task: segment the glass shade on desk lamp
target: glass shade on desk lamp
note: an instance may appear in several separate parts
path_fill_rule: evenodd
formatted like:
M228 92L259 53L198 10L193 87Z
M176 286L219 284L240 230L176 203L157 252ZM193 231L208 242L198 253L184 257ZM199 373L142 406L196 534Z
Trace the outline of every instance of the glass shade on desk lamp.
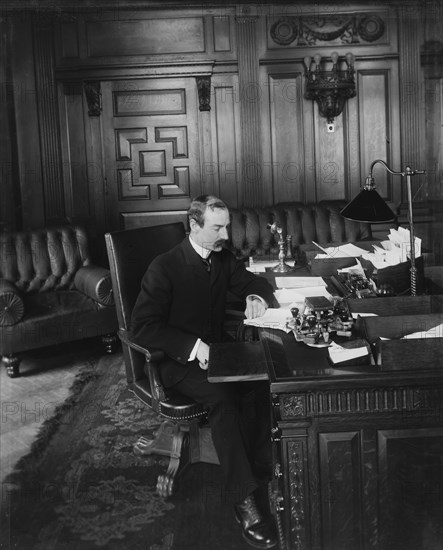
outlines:
M365 185L357 196L341 210L340 214L346 218L355 221L373 223L381 223L394 221L396 216L376 190L373 178L370 176L366 178Z

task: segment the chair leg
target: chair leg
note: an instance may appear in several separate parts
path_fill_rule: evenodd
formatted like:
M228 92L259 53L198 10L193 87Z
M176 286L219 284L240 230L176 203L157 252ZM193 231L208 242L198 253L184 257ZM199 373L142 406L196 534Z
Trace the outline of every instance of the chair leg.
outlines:
M17 356L11 354L6 356L3 356L1 361L6 368L7 373L9 377L14 378L20 376L19 370L19 366L21 361L21 359Z
M139 456L155 454L169 457L173 454L174 440L177 436L177 432L180 430L180 426L175 422L164 420L155 434L155 438L151 440L141 436L134 445L133 450L135 454Z
M189 459L189 455L187 452L185 457L181 454L184 449L188 450L188 445L184 442L188 443L190 436L177 425L177 431L174 437L172 452L166 473L158 476L156 489L158 494L162 497L168 497L172 495L176 486L176 479L180 470L180 474L190 464Z
M189 463L188 440L189 436L187 427L171 421L166 420L161 425L155 435L155 439L151 440L141 436L134 445L133 450L135 454L139 456L160 455L170 457L170 459L166 473L158 475L157 486L156 488L159 495L163 497L171 496L175 488L175 481L179 472L183 471ZM182 452L186 449L185 453Z

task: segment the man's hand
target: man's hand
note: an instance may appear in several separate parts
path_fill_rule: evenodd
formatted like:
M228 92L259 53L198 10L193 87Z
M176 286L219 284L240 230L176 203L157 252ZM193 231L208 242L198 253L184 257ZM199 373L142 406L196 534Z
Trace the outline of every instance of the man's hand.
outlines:
M205 342L201 341L197 350L196 355L196 359L198 360L200 368L204 370L208 370L209 351L209 347Z
M268 307L266 303L263 299L259 297L254 295L249 295L246 300L246 304L245 315L247 319L251 319L255 318L260 317L265 313Z

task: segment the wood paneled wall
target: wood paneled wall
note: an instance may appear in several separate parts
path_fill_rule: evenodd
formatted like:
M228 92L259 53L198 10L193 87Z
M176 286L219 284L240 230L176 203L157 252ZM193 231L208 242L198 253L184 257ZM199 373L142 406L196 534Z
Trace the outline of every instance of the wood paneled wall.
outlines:
M423 115L432 109L408 95L408 85L423 88L420 51L424 38L416 22L416 14L399 6L358 2L354 5L334 4L334 9L297 3L263 6L247 4L176 9L126 9L121 2L118 9L77 11L28 15L21 18L12 13L6 23L12 82L21 84L26 93L14 94L15 128L7 127L15 150L18 195L11 192L12 177L6 178L10 208L3 208L2 221L9 229L21 223L28 228L65 219L85 222L99 235L105 231L183 217L192 195L204 192L217 193L232 206L248 206L298 200L307 202L351 198L358 190L373 159L382 158L397 170L406 162L420 163L426 159L425 137L434 136ZM330 132L315 103L304 98L304 56L319 53L328 61L333 50L342 56L349 51L355 55L357 96L348 101L341 116L336 118L334 132ZM379 192L395 205L403 200L402 188L384 172L376 173ZM129 158L119 157L117 147L124 128L128 136ZM117 112L117 94L122 92L130 110ZM10 215L19 201L24 221ZM2 142L2 157L14 158L10 148ZM151 90L161 90L153 112ZM182 97L180 110L172 112L177 97ZM144 128L146 140L137 136Z

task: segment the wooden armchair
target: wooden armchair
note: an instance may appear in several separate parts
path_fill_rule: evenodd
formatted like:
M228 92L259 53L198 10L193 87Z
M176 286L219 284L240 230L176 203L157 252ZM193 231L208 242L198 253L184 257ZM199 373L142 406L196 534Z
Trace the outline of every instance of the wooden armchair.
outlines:
M176 478L187 465L201 461L218 464L218 459L212 441L209 428L203 424L207 414L202 406L173 390L164 391L158 371L158 363L163 357L163 352L152 349L146 349L134 343L131 338L130 327L131 314L139 292L142 278L151 261L158 255L173 247L185 238L185 230L182 222L114 232L105 235L119 326L118 334L121 339L128 385L130 390L143 402L165 419L153 440L149 440L141 436L134 446L134 452L142 455L157 454L171 457L166 474L158 475L157 492L162 496L170 496L173 491Z

